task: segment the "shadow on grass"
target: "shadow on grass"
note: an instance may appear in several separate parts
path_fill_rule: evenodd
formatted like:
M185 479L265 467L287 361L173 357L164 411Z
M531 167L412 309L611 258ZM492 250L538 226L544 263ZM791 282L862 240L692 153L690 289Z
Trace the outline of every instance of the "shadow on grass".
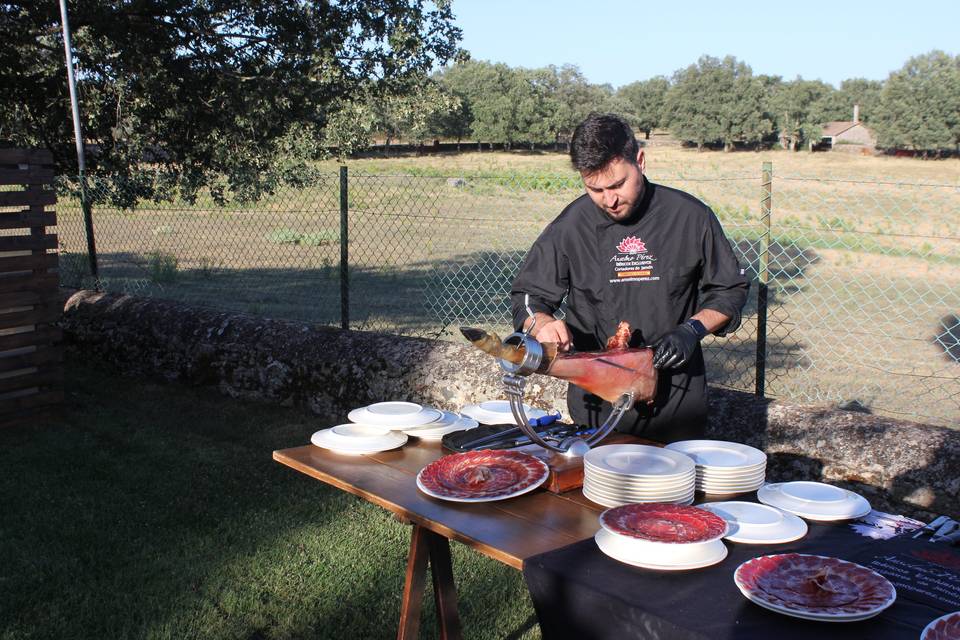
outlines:
M189 389L121 380L68 361L67 396L64 421L1 432L0 457L3 517L0 634L6 637L184 637L188 635L232 637L273 608L268 604L245 608L239 619L234 613L246 598L267 597L282 584L282 576L272 576L258 595L244 593L233 577L272 572L268 559L295 542L305 523L321 528L350 504L335 492L284 470L270 459L270 450L303 441L314 421L295 412L242 405Z
M329 423L291 409L231 400L202 389L124 379L68 358L64 420L0 432L0 636L12 638L68 637L75 638L387 638L395 636L410 532L381 509L273 462L271 450L307 443L310 433ZM532 610L482 594L476 575L498 579L496 592L517 592L519 573L500 573L498 563L461 548L459 561L466 567L460 579L466 593L477 594L474 613L464 621L480 626L491 611L505 618L484 637L503 637ZM425 638L434 626L429 614L424 621Z

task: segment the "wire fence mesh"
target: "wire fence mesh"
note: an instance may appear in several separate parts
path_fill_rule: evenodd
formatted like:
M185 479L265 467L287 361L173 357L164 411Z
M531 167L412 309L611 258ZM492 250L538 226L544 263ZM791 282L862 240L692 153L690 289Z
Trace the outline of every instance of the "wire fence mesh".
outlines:
M61 181L58 211L62 285L160 297L239 312L339 326L341 322L341 286L348 282L350 328L457 340L459 324L481 325L503 332L509 330L509 286L531 243L564 206L583 192L576 175L462 173L458 175L348 173L345 211L341 209L341 175L316 173L308 182L276 191L255 202L223 204L206 194L193 201L132 202L121 181L103 179L89 181L99 268L96 280L90 273L76 179ZM689 192L713 207L753 285L740 330L724 339L707 339L704 343L711 383L752 392L756 385L758 327L757 282L766 263L767 296L764 369L766 395L798 402L835 403L944 425L960 424L960 185L851 180L793 175L773 176L771 216L763 217L763 171L756 172L695 174L674 166L650 176L653 181ZM348 271L341 272L341 250L347 254ZM347 235L341 235L341 216L347 217Z

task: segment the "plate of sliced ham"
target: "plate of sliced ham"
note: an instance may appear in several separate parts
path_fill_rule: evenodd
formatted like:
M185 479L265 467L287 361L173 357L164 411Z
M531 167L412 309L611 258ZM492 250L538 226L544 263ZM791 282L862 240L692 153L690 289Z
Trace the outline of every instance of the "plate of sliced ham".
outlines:
M420 490L435 498L457 502L483 502L507 499L532 491L543 483L549 475L549 469L546 464L534 456L520 452L507 450L479 450L444 456L421 469L417 476L417 485Z
M839 622L859 621L875 616L888 607L896 600L896 589L885 577L863 566L836 558L806 554L788 553L758 557L741 564L735 572L734 580L743 595L752 602L770 610L789 616L811 620Z
M703 543L722 538L728 532L728 526L725 520L712 512L686 505L659 503L632 503L606 510L600 515L600 522L602 527L613 534L648 541L686 544Z
M930 622L921 633L920 640L956 640L960 639L960 610L940 617Z

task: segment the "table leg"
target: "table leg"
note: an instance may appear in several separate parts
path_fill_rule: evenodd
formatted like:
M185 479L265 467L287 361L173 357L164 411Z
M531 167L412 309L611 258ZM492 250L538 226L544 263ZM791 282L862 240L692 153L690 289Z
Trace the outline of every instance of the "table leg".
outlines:
M400 622L397 636L398 640L415 640L418 636L422 600L425 583L425 574L428 558L430 562L440 635L442 640L461 640L462 635L448 539L418 525L413 524L401 609Z
M424 581L429 552L427 535L431 532L415 524L412 528L411 542L409 551L401 609L399 628L397 636L398 640L414 640L418 637L422 599L424 590Z
M453 577L452 564L448 539L429 531L429 552L437 614L440 630L440 638L444 640L461 640L462 636L458 607L457 595Z

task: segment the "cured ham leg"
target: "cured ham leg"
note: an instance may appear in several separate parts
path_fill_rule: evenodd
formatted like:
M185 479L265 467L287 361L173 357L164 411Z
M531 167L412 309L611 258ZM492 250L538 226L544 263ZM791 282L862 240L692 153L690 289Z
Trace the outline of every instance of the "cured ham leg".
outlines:
M612 403L618 401L624 393L633 393L634 402L652 402L656 394L657 374L653 366L653 351L648 348L626 348L630 333L629 324L621 322L616 333L608 342L608 349L600 352L584 352L570 354L559 352L555 343L543 343L544 353L543 360L537 372L570 382ZM515 364L522 362L525 351L522 346L503 345L498 336L479 329L461 327L461 333L477 347L489 354Z

